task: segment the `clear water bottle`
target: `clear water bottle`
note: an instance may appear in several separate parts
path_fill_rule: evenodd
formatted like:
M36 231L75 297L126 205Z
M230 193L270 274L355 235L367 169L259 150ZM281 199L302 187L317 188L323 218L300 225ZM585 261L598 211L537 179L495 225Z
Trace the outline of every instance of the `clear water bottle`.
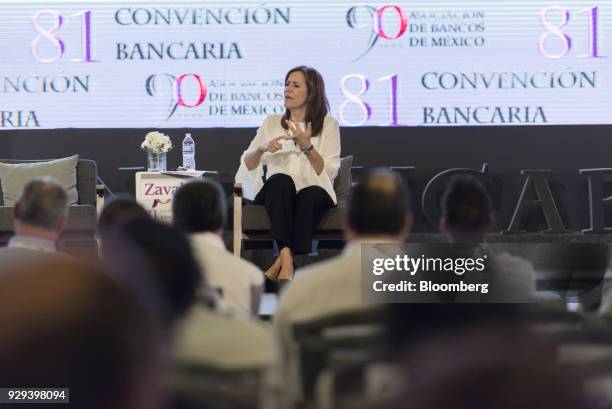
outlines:
M182 143L183 166L182 164L183 170L196 170L195 157L195 143L190 133L187 133Z

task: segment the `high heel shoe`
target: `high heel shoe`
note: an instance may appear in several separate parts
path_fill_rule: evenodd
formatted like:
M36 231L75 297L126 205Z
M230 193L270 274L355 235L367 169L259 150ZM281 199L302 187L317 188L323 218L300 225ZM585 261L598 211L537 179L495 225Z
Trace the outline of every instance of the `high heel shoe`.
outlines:
M279 275L281 271L281 264L280 257L277 257L272 265L266 270L264 274L265 278L271 281L276 281L279 279Z
M292 263L287 266L283 265L282 264L278 277L278 281L283 282L287 282L293 280L294 276L295 267L295 263Z

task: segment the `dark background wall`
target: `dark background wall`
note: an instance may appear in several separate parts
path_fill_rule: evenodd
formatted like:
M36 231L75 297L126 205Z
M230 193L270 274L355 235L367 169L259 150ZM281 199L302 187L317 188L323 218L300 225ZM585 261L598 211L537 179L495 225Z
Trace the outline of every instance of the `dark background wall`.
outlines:
M485 161L489 165L490 178L486 186L492 192L500 229L507 226L524 180L520 173L520 169L550 169L553 193L568 229L577 230L588 226L588 193L585 176L578 176L578 169L612 167L612 126L539 126L517 127L502 127L342 128L342 156L350 154L355 156L354 166L414 166L417 170L406 175L411 185L417 217L416 231L431 232L433 228L419 212L421 191L431 177L442 170L457 167L479 169ZM9 130L0 132L0 158L35 159L56 158L78 153L81 157L96 160L100 176L114 192L126 190L127 174L118 171L119 167L146 166L146 154L138 148L148 129L57 129L53 130ZM168 155L168 168L174 168L181 163L180 143L186 132L191 132L196 142L196 160L199 169L222 171L222 180L231 180L237 168L239 157L257 131L251 128L207 128L203 129L159 129L171 136L176 148ZM529 228L537 230L542 226L542 219L535 214Z

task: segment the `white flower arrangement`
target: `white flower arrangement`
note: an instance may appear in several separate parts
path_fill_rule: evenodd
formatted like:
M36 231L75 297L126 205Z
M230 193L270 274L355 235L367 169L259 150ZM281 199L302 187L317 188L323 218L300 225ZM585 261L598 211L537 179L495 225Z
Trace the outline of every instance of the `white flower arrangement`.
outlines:
M141 149L148 152L153 153L166 153L173 149L173 146L169 136L159 132L154 131L148 133L145 138L141 145Z

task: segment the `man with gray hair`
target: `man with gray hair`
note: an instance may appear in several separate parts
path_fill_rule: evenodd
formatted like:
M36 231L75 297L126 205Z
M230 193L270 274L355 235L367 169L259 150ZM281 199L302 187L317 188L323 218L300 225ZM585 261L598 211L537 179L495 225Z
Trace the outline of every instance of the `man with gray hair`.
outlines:
M13 210L15 236L9 242L7 248L0 250L0 262L8 258L15 261L19 258L24 258L42 253L56 253L56 243L64 227L67 217L67 194L65 188L54 178L46 176L33 179L26 184Z

